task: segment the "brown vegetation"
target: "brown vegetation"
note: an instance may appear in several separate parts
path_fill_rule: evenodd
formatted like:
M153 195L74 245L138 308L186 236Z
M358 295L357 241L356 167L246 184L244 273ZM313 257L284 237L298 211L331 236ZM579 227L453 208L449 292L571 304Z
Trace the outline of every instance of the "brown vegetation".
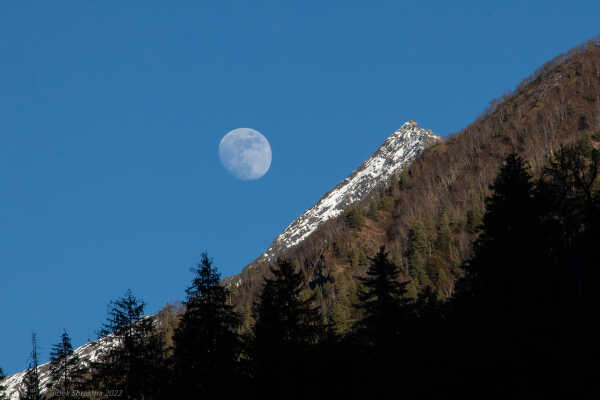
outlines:
M461 273L460 265L471 254L471 244L478 231L490 185L507 154L515 152L528 162L534 174L538 174L548 159L562 146L586 139L596 144L600 138L600 36L547 63L522 82L515 91L491 102L486 112L463 130L448 137L446 141L430 148L399 177L392 180L386 188L370 196L347 213L324 224L306 240L284 254L304 270L306 290L314 293L319 287L317 299L327 315L356 313L347 300L345 311L334 306L336 299L352 297L357 288L353 278L364 274L369 258L375 254L380 245L386 245L395 263L401 267L402 279L411 280L407 293L412 297L429 285L443 298L452 294L454 281ZM232 286L237 310L246 311L262 287L264 278L268 273L268 265L254 263L242 270L240 287ZM322 280L317 275L329 277Z

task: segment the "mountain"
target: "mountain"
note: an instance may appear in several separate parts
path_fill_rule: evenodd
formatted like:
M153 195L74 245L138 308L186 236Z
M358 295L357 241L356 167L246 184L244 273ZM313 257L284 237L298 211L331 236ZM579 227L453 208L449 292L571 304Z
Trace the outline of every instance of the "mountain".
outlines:
M431 131L420 128L414 120L405 123L388 138L382 144L371 156L342 181L320 198L318 202L295 220L279 235L275 239L270 247L247 268L251 268L258 263L269 263L274 261L286 251L301 243L325 222L340 215L351 205L360 201L377 188L382 186L394 175L398 174L428 147L443 140ZM240 274L225 279L226 284L240 286L242 278Z
M91 362L96 361L100 352L116 345L116 343L112 335L110 335L89 343L87 343L74 350L74 354L79 357L84 367L89 366ZM19 389L21 389L25 375L27 371L26 370L10 376L9 376L2 381L2 385L6 387L6 394L9 400L19 400ZM46 392L45 386L48 384L50 377L50 362L38 365L40 384L42 388L42 393Z
M287 257L304 272L306 296L314 295L325 316L352 321L360 317L351 304L356 301L359 288L356 277L365 273L370 257L374 256L380 246L385 245L390 257L401 269L410 297L429 287L441 298L449 298L454 290L454 283L463 273L461 266L471 254L473 240L477 238L485 207L485 199L490 193L489 187L507 155L514 152L526 160L534 176L538 176L548 159L563 146L583 141L592 146L600 147L600 36L574 48L543 65L511 91L492 101L485 111L472 123L462 130L448 136L445 141L433 140L412 163L405 163L399 179L389 177L367 175L374 181L350 203L337 202L337 193L349 194L361 186L349 186L353 178L361 177L368 166L379 165L378 157L386 153L385 146L291 225L276 239L269 250L239 274L226 280L232 290L232 302L249 320L251 306L269 273L269 265L278 255ZM365 220L361 226L353 226L346 221L350 205ZM412 124L405 125L398 131L416 129ZM379 185L383 190L372 190Z
M442 140L431 131L420 128L415 121L409 121L404 124L387 139L383 143L376 152L363 163L346 178L323 196L314 206L310 208L294 221L278 236L264 254L259 257L259 261L269 262L274 261L279 254L301 242L326 221L339 215L349 206L361 200L375 189L388 181L390 177L398 173L422 153L424 149Z
M275 259L281 254L300 243L325 222L342 214L347 207L362 200L375 189L385 184L390 177L400 172L423 152L426 148L442 140L430 131L420 128L415 121L408 121L397 130L379 147L377 151L341 182L328 192L312 207L306 211L283 231L274 241L267 251L257 259L256 263L267 263ZM96 359L100 351L112 345L111 335L96 341L88 343L76 349L74 353L79 356L83 364L87 365ZM26 371L7 377L3 382L10 400L18 400L18 391L23 381ZM50 363L46 363L39 366L40 381L43 387L49 380ZM240 277L230 277L225 281L239 283Z
M324 315L342 331L359 317L354 306L359 288L356 277L362 275L379 246L385 245L392 259L401 269L410 297L429 287L443 299L452 296L455 281L462 275L462 265L471 254L473 240L477 238L491 184L509 153L517 153L527 162L533 175L538 176L551 157L563 146L579 142L600 149L600 37L557 57L537 70L514 90L491 102L487 110L463 130L449 136L445 141L409 122L397 131L364 163L346 179L336 186L277 237L269 250L239 274L224 281L232 288L232 303L249 319L249 310L269 273L269 262L279 256L285 256L301 269L305 277L304 294L314 296ZM23 374L19 373L3 381L15 400L14 391ZM78 348L81 358L86 352L93 358L98 341ZM361 224L348 224L347 217L352 209L363 219ZM439 330L434 343L449 333Z

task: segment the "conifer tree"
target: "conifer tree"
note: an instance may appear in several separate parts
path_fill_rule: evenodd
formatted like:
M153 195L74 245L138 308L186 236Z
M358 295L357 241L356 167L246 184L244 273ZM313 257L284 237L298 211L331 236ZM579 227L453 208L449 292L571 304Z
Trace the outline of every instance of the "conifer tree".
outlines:
M207 253L203 253L199 264L194 271L195 275L190 286L186 289L187 299L185 303L186 308L174 337L174 362L177 386L181 396L195 397L204 396L211 398L218 395L229 397L236 388L236 380L239 376L239 359L242 349L240 337L236 334L241 324L241 319L228 302L228 290L220 284L220 275Z
M37 337L34 332L32 335L32 346L31 359L27 370L23 379L23 387L19 391L19 396L20 400L42 400L38 366Z
M54 345L50 357L50 378L47 387L50 391L50 399L71 399L76 397L74 391L80 388L83 372L79 357L74 354L70 336L65 329L61 337L60 342Z
M94 372L90 385L90 389L116 391L123 399L151 399L160 398L160 389L164 381L164 371L163 344L153 325L153 318L144 316L144 302L136 298L129 289L122 298L110 302L110 308L107 320L100 332L100 337L104 337L110 343L100 352L98 361L93 364Z
M390 261L383 245L377 254L371 259L371 264L367 272L367 276L359 278L364 288L359 295L360 302L358 306L364 310L364 318L357 325L358 330L365 335L369 343L378 347L389 345L401 333L402 323L407 321L411 313L410 308L411 301L405 298L407 282L398 282L399 268Z
M535 260L536 239L540 236L536 230L538 225L538 218L533 197L533 183L526 164L517 154L509 154L497 177L490 187L492 194L486 201L486 212L484 216L482 233L474 245L474 257L465 264L465 279L461 282L462 294L466 294L464 284L469 286L466 292L479 299L472 304L487 308L485 312L498 318L514 318L516 313L526 302L522 301L530 290L535 268L539 264L539 260Z
M271 267L272 278L265 278L265 283L258 300L254 305L254 314L256 322L254 329L254 352L253 356L260 387L264 390L266 386L273 385L273 390L277 390L277 381L281 386L281 395L297 389L293 386L299 383L296 379L301 377L306 355L311 345L315 344L322 333L320 323L321 319L317 310L311 307L313 298L302 299L303 281L301 271L295 272L291 263L287 260L279 259L277 268Z
M460 325L463 333L458 339L471 351L457 356L469 371L466 375L483 387L493 385L501 391L511 392L532 382L536 373L541 375L548 364L542 361L541 353L535 354L535 349L548 340L540 340L537 319L541 314L533 299L547 290L539 279L548 273L548 261L540 241L544 234L540 229L540 207L536 207L533 195L533 183L526 163L517 154L509 154L490 188L493 192L486 200L486 212L483 219L482 231L474 246L473 257L464 264L465 277L458 283L453 306L458 311L456 324Z

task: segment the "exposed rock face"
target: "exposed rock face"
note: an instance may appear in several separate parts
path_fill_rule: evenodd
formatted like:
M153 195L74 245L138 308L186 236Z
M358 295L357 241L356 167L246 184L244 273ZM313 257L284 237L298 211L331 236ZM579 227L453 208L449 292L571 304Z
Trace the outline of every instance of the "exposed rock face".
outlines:
M385 182L394 174L398 173L422 153L424 149L442 139L430 131L418 127L416 121L409 121L396 131L382 144L378 150L346 178L327 193L312 207L306 211L286 228L280 235L276 237L273 243L258 260L268 262L274 259L280 252L296 245L306 238L324 222L341 214L343 210L353 203L360 201L376 187Z

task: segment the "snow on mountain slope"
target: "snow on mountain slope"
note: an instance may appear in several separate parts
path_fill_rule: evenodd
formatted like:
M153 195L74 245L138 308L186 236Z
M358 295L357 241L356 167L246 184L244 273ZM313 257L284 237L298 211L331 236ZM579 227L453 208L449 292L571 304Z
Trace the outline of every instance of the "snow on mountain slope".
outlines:
M80 359L83 366L88 366L91 362L95 361L102 350L108 349L116 345L117 342L113 336L110 335L92 342L90 342L74 350L74 352ZM16 374L6 377L0 384L6 387L6 394L9 400L19 400L19 390L22 389L23 380L27 371L23 371ZM50 362L38 365L38 371L40 379L40 385L44 394L46 386L50 378Z
M298 244L305 239L324 222L339 215L350 205L361 200L378 186L386 183L391 176L400 172L421 154L428 147L440 141L440 137L435 135L432 131L420 128L415 121L408 121L397 130L380 146L378 150L346 178L327 193L312 207L306 211L286 228L274 241L267 251L259 257L257 261L269 262L277 257L281 252ZM114 345L112 338L108 336L80 347L74 351L82 360L86 364L96 359L100 350ZM10 400L18 400L18 392L26 371L8 377L1 383L7 387L7 393ZM49 363L39 365L41 382L44 386L49 378ZM239 286L242 280L239 275L225 279L225 284Z
M104 352L110 351L121 343L119 338L110 334L95 341L82 345L72 352L79 358L81 366L85 369L92 363L98 360L98 357ZM9 400L19 400L19 391L23 389L23 382L27 370L15 374L7 377L0 382L0 386L5 386L5 393ZM50 379L50 362L38 365L38 370L40 381L41 394L47 392L47 385ZM160 323L158 319L152 315L147 315L140 318L137 322L150 318L154 326L158 327Z
M397 174L422 153L424 149L442 140L442 139L431 131L420 128L415 121L408 121L397 130L380 146L378 150L346 178L327 193L312 207L306 211L294 221L277 237L269 248L257 261L271 262L283 251L296 245L305 239L324 222L341 214L346 207L361 200L369 193L378 186L385 183L392 175Z

